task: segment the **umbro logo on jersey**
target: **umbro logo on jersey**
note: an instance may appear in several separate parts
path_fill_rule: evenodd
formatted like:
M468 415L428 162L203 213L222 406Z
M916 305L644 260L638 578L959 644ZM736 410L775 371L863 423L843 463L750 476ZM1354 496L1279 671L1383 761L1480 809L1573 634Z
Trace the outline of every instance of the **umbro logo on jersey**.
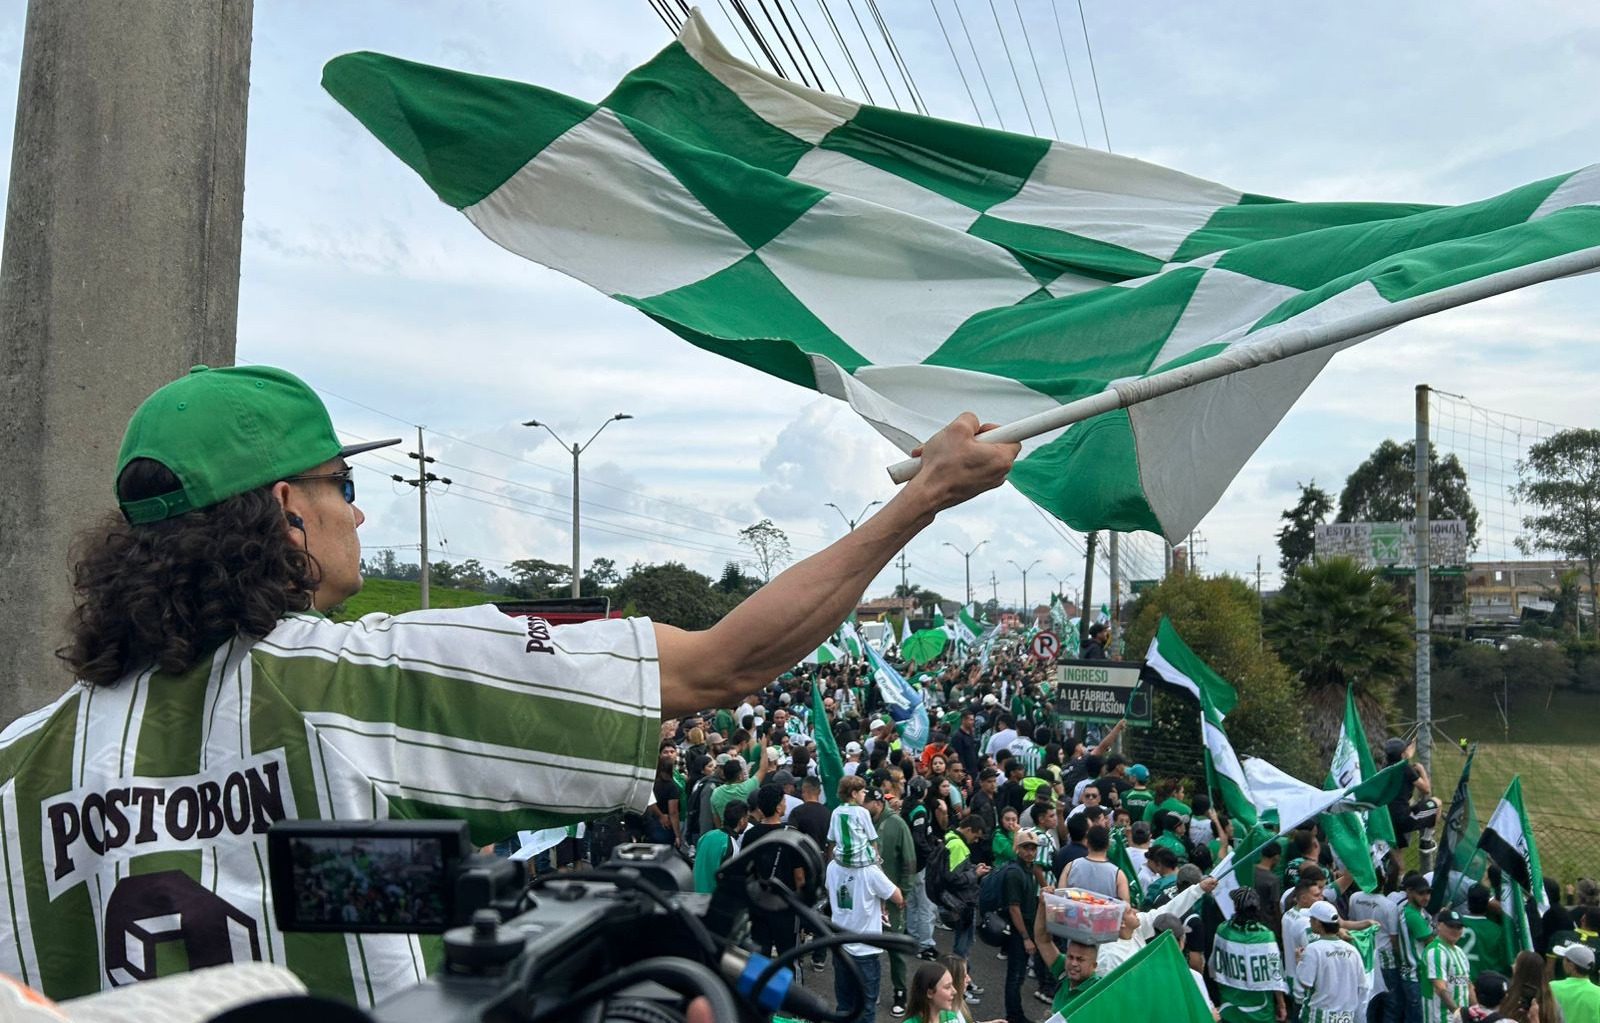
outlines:
M527 625L528 640L526 646L526 653L543 653L554 654L555 650L550 643L550 626L545 620L531 616L526 619Z
M108 860L122 860L153 852L201 848L217 840L248 833L263 834L274 821L296 816L282 749L219 765L201 774L184 777L126 779L129 784L110 787L89 786L44 799L41 808L47 886L51 900L101 869Z

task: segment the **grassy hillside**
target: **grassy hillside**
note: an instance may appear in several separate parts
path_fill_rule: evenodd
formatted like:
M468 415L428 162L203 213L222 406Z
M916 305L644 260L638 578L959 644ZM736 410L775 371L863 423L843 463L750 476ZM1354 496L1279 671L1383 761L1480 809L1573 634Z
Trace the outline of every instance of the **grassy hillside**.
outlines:
M337 609L330 617L340 621L351 620L376 611L395 614L421 609L419 583L384 579L367 579L361 592L352 597ZM436 608L459 607L489 603L497 599L494 595L473 591L431 586L430 591L430 605Z

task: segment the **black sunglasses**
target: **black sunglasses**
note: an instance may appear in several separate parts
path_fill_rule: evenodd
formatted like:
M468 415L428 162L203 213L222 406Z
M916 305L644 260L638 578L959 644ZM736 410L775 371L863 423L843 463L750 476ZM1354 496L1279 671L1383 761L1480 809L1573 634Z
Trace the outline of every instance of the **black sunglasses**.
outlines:
M353 478L353 469L348 469L322 474L307 474L285 477L284 482L324 479L338 480L341 485L342 496L347 503L353 504L356 498L355 485Z

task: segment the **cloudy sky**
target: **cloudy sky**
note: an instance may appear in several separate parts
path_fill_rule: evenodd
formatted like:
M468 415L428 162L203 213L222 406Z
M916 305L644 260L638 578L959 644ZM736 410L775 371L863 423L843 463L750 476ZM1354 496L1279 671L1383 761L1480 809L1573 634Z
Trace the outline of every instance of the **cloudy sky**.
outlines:
M737 529L769 516L807 553L845 530L830 501L852 514L893 492L882 470L899 454L843 405L704 353L581 284L502 252L441 203L318 87L322 64L357 48L526 81L595 101L669 39L646 1L313 3L256 0L238 358L289 367L323 392L340 428L363 438L427 431L428 451L457 483L431 503L430 543L452 561L476 556L492 567L518 557L569 558L570 459L545 432L516 425L538 417L579 442L617 410L636 418L612 425L583 458L583 561L608 556L620 565L674 559L711 574L741 553ZM1025 110L988 3L959 0L973 50L959 30L954 0L937 0L976 96L976 113L927 0L879 0L927 107L939 116L1026 127L1082 143L1071 87L1076 84L1089 143L1113 149L1254 192L1316 200L1470 201L1600 160L1600 6L1574 3L1330 4L1315 8L1271 3L1086 3L1084 8L1106 120L1102 129L1074 3L1020 0L1026 39L1008 2L997 5L1029 105ZM1260 555L1268 588L1276 585L1275 521L1301 481L1314 478L1332 489L1379 440L1412 434L1412 387L1423 381L1488 407L1568 425L1596 426L1600 282L1593 278L1553 283L1412 324L1338 357L1246 467L1203 524L1203 570L1253 574ZM976 593L1021 599L1020 565L1040 560L1028 582L1034 600L1062 576L1073 591L1082 583L1081 538L1051 525L1009 487L947 514L908 548L909 578L954 597L963 589L962 548L989 541L971 560ZM414 561L418 527L414 492L386 479L394 466L369 456L359 477L367 547L393 545ZM0 4L0 113L12 117L25 7L14 0ZM1149 536L1129 542L1132 578L1159 570L1160 544ZM814 0L794 0L829 54L838 60ZM865 54L845 0L829 0L843 32ZM866 87L883 103L883 80L865 67ZM732 35L715 2L706 5L714 29ZM899 571L890 569L870 592L886 592ZM1025 56L1031 43L1044 94Z

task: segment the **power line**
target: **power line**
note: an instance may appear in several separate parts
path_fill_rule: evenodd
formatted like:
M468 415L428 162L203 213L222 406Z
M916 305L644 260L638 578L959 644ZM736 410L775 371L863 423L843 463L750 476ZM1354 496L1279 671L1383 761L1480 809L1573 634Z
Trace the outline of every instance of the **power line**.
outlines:
M1058 9L1057 0L1051 0L1051 7L1056 27L1064 63L1067 72L1084 146L1088 147L1087 133L1077 89L1072 71Z
M845 42L836 22L827 6L826 0L817 0L818 5L829 25L868 103L875 105L875 101L866 85L851 51Z
M718 6L745 50L752 64L759 63L750 45L740 30L737 22L729 12L723 0L717 0Z
M928 111L922 99L907 65L875 0L866 0L870 13L875 21L906 86L916 110L926 116Z
M832 83L832 92L843 95L838 80L827 60L825 54L817 43L803 15L797 6L795 10L795 17L800 23L806 34L807 38L822 64ZM794 30L781 0L773 0L786 25L790 25L790 32L794 35ZM796 34L796 41L798 46L800 40ZM809 66L809 54L807 58ZM815 71L813 67L813 75Z
M956 54L955 49L940 15L935 0L928 0L956 67L964 88L980 125L986 127L967 78Z
M853 0L845 0L847 8L856 24L871 57L891 97L891 101L896 109L900 109L898 98L889 79L884 71L856 10Z
M766 0L755 0L772 29L790 62L794 66L802 84L811 87L812 79L807 78L806 71L801 67L783 34L772 15L766 4ZM820 79L814 86L820 90ZM811 72L814 79L815 72L813 67ZM809 57L805 63L810 67ZM799 42L797 37L795 41L798 48Z
M1109 135L1108 124L1106 120L1103 104L1103 98L1098 81L1089 34L1083 10L1082 0L1078 0L1078 8L1087 52L1091 69L1091 73L1102 123L1102 127L1108 153L1112 151Z
M1022 101L1031 134L1037 135L1037 131L1031 116L1031 110L1021 85L1020 78L994 4L992 0L987 0L1009 65L1013 73L1014 80L1019 93L1019 97Z
M1019 0L1013 0L1013 5L1019 20L1028 54L1034 70L1037 82L1047 110L1047 114L1052 130L1052 137L1059 138L1059 131L1054 120L1053 111L1031 43L1031 38L1021 11Z
M675 34L680 30L680 26L676 24L666 0L647 0L652 10L671 32Z
M641 499L742 525L742 521L727 515L597 480L589 480L590 485L625 493ZM434 436L470 447L551 473L566 476L569 470L552 467L460 437L437 430L427 429ZM418 428L418 425L386 411L319 387L313 387L318 393L343 401L397 422ZM818 534L796 532L791 535L826 541L828 537ZM370 439L341 430L356 440Z
M746 9L743 0L729 0L738 15L776 74L786 80L790 80L788 75L761 33L758 26Z
M1006 128L1002 112L999 108L985 71L982 60L978 55L974 42L967 25L960 4L959 0L951 0L967 40L980 76L1002 129Z

